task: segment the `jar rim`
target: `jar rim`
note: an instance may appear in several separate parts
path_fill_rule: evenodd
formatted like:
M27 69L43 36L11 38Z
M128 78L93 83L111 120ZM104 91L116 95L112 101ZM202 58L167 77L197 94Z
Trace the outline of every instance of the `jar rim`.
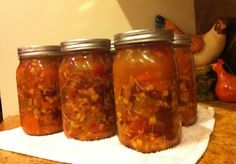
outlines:
M60 46L56 45L30 45L28 46L20 47L17 49L18 55L18 57L22 57L39 56L45 55L47 56L56 55L60 55Z
M172 42L173 38L173 33L171 30L165 29L140 29L138 30L133 30L121 33L116 34L114 37L114 42L115 46L120 45L132 43L150 42L157 41L163 41Z
M64 41L60 43L62 52L71 51L85 50L100 49L109 51L110 50L110 46L111 42L110 39L99 38L96 38L92 39L76 39Z
M115 50L114 41L111 41L110 50L112 52L116 51Z
M189 34L184 33L182 34L174 34L174 38L173 43L175 46L181 46L179 45L186 46L190 46L191 44L191 35Z

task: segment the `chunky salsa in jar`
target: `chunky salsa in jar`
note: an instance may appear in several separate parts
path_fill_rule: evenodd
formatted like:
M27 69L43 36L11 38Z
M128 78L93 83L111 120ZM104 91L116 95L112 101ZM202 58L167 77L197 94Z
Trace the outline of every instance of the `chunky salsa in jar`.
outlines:
M114 97L112 81L112 57L110 54L110 40L106 39L81 39L77 40L74 40L63 42L61 44L64 57L59 69L60 87L64 133L68 138L72 138L80 140L95 140L109 137L116 134L116 124L114 104Z
M195 67L193 56L190 51L191 39L189 35L185 34L175 34L174 39L174 48L177 60L178 69L179 81L179 105L178 105L181 112L181 115L182 125L186 126L191 125L195 123L197 119L197 109L196 88L196 82L194 73Z
M26 134L33 135L45 135L54 133L62 131L62 123L60 106L59 87L58 69L61 59L59 46L30 46L28 47L23 47L18 49L18 54L20 62L16 72L17 86L20 115L21 125Z
M114 86L117 121L117 131L120 142L126 146L141 152L148 153L163 150L173 146L179 143L181 139L181 126L180 113L177 107L177 79L176 68L171 40L173 39L173 33L167 30L137 30L115 35L115 41L116 55L113 67Z

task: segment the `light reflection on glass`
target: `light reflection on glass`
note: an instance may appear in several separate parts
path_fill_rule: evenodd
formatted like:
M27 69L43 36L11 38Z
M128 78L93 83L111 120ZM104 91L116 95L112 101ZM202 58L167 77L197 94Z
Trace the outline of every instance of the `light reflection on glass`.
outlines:
M72 59L71 64L77 66L77 63L74 56L73 58L72 56L71 61Z
M86 66L89 68L91 68L91 66L89 62L87 60L86 62ZM86 68L85 66L84 68Z
M146 60L144 61L147 62L155 63L155 62L151 57L150 59L150 55L147 55L147 51L144 51L142 56L144 56L142 57Z
M44 67L42 64L41 60L36 60L38 61L34 60L32 61L37 62L38 65L36 66L39 66L42 70Z

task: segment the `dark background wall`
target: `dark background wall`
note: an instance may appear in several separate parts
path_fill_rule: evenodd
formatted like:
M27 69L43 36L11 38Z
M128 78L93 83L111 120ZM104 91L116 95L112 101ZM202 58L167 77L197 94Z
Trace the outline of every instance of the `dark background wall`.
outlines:
M236 0L194 0L195 15L196 21L196 30L198 34L203 34L209 30L214 23L218 18L227 18L228 22L227 35L227 40L226 45L224 51L221 55L220 58L221 58L225 61L229 68L229 71L232 71L235 75L236 73Z

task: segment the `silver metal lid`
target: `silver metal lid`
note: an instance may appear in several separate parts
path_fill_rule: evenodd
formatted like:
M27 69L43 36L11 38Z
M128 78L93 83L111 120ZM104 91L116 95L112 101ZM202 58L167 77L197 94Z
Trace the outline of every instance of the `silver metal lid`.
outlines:
M173 44L177 46L190 46L191 44L191 36L188 34L174 34L174 39Z
M113 52L115 51L114 41L111 42L110 51Z
M108 39L76 39L74 40L70 40L62 42L61 43L61 51L72 51L83 50L100 49L109 51L110 49L110 45L111 41Z
M120 45L132 43L150 42L155 41L165 41L172 42L173 38L173 33L171 30L161 29L155 29L157 30L151 29L139 29L141 30L136 30L128 31L123 33L119 33L114 36L114 42L115 46Z
M21 57L39 56L45 56L60 55L60 46L54 45L31 45L29 46L21 47L17 49L18 53L18 56Z

